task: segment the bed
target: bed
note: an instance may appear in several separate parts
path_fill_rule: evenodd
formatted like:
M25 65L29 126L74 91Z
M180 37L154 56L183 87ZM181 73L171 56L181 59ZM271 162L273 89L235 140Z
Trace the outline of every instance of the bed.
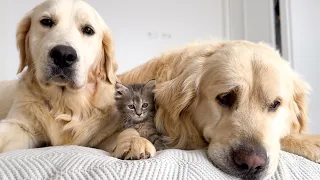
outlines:
M111 157L106 152L96 149L77 146L61 146L57 147L48 147L35 149L19 150L0 154L0 180L17 180L28 179L28 180L75 179L81 180L96 179L118 180L125 179L137 180L141 179L146 180L171 179L169 180L182 179L191 180L234 179L238 179L224 173L213 166L207 158L204 150L198 150L186 151L173 149L169 150L159 151L156 156L150 159L131 161L121 160ZM276 180L280 179L297 180L320 180L320 165L310 161L302 157L285 152L281 152L279 160L278 170L271 179Z

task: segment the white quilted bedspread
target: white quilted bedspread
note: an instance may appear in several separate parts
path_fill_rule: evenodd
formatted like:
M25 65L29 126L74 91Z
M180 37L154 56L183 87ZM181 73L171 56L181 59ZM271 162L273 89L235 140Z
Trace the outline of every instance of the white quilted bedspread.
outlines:
M75 146L64 146L59 147L50 147L37 149L21 150L0 154L0 179L5 180L10 179L14 180L25 179L33 180L44 179L73 179L77 180L100 179L113 180L111 179L121 180L119 179L130 180L152 180L163 179L167 180L184 179L188 180L215 179L237 179L222 172L213 166L207 158L205 152L201 150L188 151L176 150L169 150L161 151L153 158L145 160L133 161L125 161L116 159L109 156L106 152L99 150L90 148ZM298 156L284 152L282 152L279 161L280 165L276 173L271 179L299 180L306 179L320 180L320 165Z

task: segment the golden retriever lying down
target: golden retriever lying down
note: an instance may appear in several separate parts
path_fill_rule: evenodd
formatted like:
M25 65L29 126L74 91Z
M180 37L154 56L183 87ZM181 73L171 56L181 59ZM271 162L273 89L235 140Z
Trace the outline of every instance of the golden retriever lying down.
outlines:
M155 94L158 105L158 109L155 120L157 128L174 140L170 146L175 148L186 149L196 149L208 146L208 156L217 167L230 174L247 179L258 179L272 175L277 167L280 149L300 155L316 162L320 162L320 137L311 135L305 134L307 122L306 111L307 107L306 98L308 87L281 57L278 52L263 44L257 44L244 41L229 41L225 42L193 44L184 48L166 53L133 70L118 76L122 83L143 83L155 77L159 83L156 88Z

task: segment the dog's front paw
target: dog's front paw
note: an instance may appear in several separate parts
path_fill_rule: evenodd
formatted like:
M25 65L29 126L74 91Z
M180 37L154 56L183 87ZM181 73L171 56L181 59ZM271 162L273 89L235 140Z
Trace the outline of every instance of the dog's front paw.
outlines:
M116 141L116 145L112 152L112 155L117 158L121 159L132 160L144 159L155 156L156 150L153 144L148 140L140 136L138 132L134 129L130 128L126 129L119 134Z
M315 136L309 138L304 140L300 154L302 156L306 157L308 159L317 163L320 163L320 139L319 135L318 138L314 138Z
M122 159L129 160L133 160L146 159L154 156L156 152L156 150L152 143L148 140L142 137L136 136L138 137L130 137L122 141L117 142L117 144L113 151L112 155L117 158Z
M281 140L281 146L282 150L301 156L306 158L317 163L320 163L320 136L318 135L300 134L296 134L294 135L290 135L286 137Z

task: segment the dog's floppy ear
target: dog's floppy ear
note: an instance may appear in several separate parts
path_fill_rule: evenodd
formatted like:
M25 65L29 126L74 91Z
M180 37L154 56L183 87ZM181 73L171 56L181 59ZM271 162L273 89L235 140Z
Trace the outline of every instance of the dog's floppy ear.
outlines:
M301 132L305 132L307 129L307 125L308 121L307 112L308 107L307 104L307 95L308 95L311 88L310 86L299 77L296 74L293 81L293 86L294 94L293 96L295 109L295 113L297 118L297 122L294 122L293 125L293 129L296 131Z
M118 67L117 63L114 56L114 47L113 42L110 31L106 28L104 31L102 44L103 46L103 54L104 52L103 58L100 62L99 69L99 74L102 79L108 81L112 84L115 84L117 79L115 73Z
M19 51L20 55L20 63L18 71L18 73L22 72L22 71L26 66L30 66L32 63L32 62L29 49L29 37L28 33L31 25L31 18L30 16L31 12L25 15L25 16L20 22L17 29L16 35L16 39L17 47Z
M180 116L182 111L186 109L191 103L195 96L196 89L195 84L197 83L188 82L192 79L182 75L172 80L168 81L158 84L155 90L155 99L156 97L158 103L164 105L164 107L169 107L171 108L167 109L170 113L169 114L175 119L179 119ZM165 105L170 104L170 107Z
M155 90L155 98L158 106L162 106L156 110L162 113L157 113L155 122L157 127L161 131L166 133L171 139L170 146L177 148L182 148L199 147L203 146L201 138L201 134L199 134L191 119L192 113L190 113L195 111L192 106L193 102L196 102L197 84L193 77L189 77L182 75L172 80L157 84ZM190 133L192 133L191 139L190 137ZM166 111L166 113L162 112Z

